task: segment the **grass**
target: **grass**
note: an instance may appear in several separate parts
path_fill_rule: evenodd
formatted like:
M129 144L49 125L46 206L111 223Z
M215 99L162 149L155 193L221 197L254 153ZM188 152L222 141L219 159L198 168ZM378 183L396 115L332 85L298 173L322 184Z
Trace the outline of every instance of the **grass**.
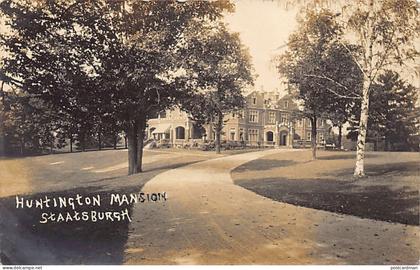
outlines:
M0 259L3 264L122 264L124 248L128 235L129 224L125 222L97 222L97 223L78 221L66 223L51 223L43 224L39 223L41 213L40 209L16 209L15 195L19 194L25 198L41 198L45 195L49 197L73 197L77 194L84 196L100 195L105 201L109 201L110 193L125 194L139 192L146 183L155 176L167 170L175 168L210 158L210 155L199 155L192 153L184 154L171 154L171 151L145 151L144 173L128 176L126 167L100 172L94 172L104 168L112 168L116 165L126 162L128 152L120 150L101 151L20 158L13 158L0 160L0 180L1 187L0 206L0 240L1 244ZM96 211L119 211L120 207L102 203L100 207L95 207ZM77 211L88 211L93 209L87 207L78 207ZM52 213L58 210L50 208ZM129 212L134 205L129 205ZM57 209L65 213L65 209Z
M277 201L311 208L352 215L360 217L412 225L419 225L419 167L418 162L420 153L376 152L368 153L366 159L366 168L367 178L354 178L353 173L355 152L337 152L319 151L318 160L312 161L308 151L277 154L249 162L235 169L232 174L235 184Z

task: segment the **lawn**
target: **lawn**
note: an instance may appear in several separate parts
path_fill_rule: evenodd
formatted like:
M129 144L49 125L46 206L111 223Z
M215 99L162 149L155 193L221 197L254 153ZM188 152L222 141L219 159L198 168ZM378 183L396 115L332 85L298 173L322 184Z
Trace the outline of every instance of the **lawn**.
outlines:
M124 246L128 235L128 222L98 222L94 223L81 221L65 223L54 223L40 224L41 209L16 209L16 200L15 195L19 194L26 199L38 199L46 196L51 197L74 197L78 194L85 196L100 195L104 201L109 201L110 193L123 194L139 192L146 183L155 176L167 170L211 158L211 154L201 155L184 150L175 153L169 150L155 151L145 151L144 162L144 172L137 175L127 176L127 152L123 150L109 150L78 153L71 153L21 158L8 158L0 159L0 240L1 244L0 261L5 264L122 264ZM96 211L118 211L124 208L117 205L102 204L101 207L95 207ZM93 210L89 206L77 207L78 212ZM63 212L71 209L51 209L53 213ZM130 213L133 205L128 206Z
M298 151L271 155L247 163L232 171L232 178L236 184L268 198L278 201L311 208L352 215L360 217L412 225L419 225L419 188L420 184L419 171L419 153L382 152L371 152L366 155L366 169L367 177L359 179L353 177L352 173L355 160L355 152L334 152L322 151L318 152L318 160L312 161L310 151Z
M2 247L0 254L0 259L3 264L122 264L124 247L126 242L129 228L127 222L99 222L95 223L82 221L57 224L53 223L43 224L39 223L41 211L37 209L16 209L16 194L28 199L37 199L45 196L52 197L73 197L79 194L83 196L100 195L105 201L109 201L110 193L125 194L137 192L153 177L167 170L208 159L226 155L238 154L259 149L251 149L223 151L221 156L212 151L206 152L198 150L176 149L152 149L144 152L144 172L139 174L127 176L127 150L119 150L96 151L58 154L23 158L0 158L0 240ZM123 209L117 206L101 205L96 211L117 211ZM79 212L92 210L88 206L78 208ZM129 205L130 212L134 205Z

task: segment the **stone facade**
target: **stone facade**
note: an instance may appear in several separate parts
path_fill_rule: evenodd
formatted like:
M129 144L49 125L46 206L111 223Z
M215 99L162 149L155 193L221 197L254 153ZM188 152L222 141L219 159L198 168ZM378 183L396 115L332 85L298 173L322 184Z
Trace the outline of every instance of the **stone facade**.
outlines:
M262 92L254 91L246 95L246 105L244 109L238 112L232 113L225 116L225 123L222 135L222 140L227 141L232 141L243 142L247 145L254 146L261 146L310 147L311 131L310 121L307 119L295 119L293 112L298 109L295 101L288 95L280 98L278 94L274 92ZM178 109L174 109L160 114L157 118L149 120L147 131L147 137L165 141L171 146L190 144L194 142L211 141L215 138L211 125L197 126L195 122L188 118L188 114ZM319 119L318 125L317 144L323 146L331 128L323 119Z

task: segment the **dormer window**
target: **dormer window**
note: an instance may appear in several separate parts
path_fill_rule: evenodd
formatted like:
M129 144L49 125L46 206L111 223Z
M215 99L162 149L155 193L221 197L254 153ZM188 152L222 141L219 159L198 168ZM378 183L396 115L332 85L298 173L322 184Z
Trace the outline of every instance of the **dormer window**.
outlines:
M284 107L287 108L289 107L289 102L287 99L284 103Z
M257 101L256 97L253 97L253 102L252 100L253 105L256 105Z

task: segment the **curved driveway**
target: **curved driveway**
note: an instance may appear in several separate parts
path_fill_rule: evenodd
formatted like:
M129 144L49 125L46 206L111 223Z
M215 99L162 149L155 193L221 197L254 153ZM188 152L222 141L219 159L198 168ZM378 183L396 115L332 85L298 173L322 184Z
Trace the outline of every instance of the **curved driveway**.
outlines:
M125 264L418 264L420 253L420 228L416 226L409 226L365 219L295 206L270 200L233 184L230 175L231 170L248 161L281 151L286 155L293 149L278 149L262 152L255 152L218 158L167 171L155 177L144 186L143 192L167 192L169 200L164 203L135 204L124 256Z

